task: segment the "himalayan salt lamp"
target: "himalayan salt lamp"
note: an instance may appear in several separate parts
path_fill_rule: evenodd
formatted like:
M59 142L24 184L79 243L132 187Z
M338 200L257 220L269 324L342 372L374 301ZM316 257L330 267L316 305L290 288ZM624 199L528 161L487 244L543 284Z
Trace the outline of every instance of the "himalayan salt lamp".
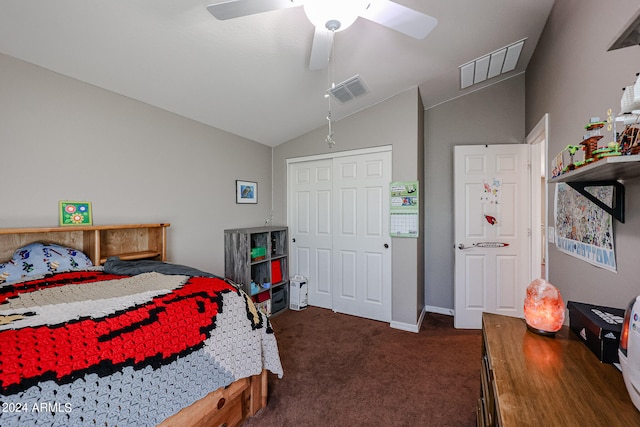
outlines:
M565 306L561 295L558 289L544 279L536 279L528 285L524 305L524 315L527 326L530 330L539 334L552 336L562 327L565 317Z

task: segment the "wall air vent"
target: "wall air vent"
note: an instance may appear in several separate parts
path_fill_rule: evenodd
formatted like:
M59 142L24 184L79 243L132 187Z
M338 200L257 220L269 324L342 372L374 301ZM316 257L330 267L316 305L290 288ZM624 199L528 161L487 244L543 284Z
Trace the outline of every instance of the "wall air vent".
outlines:
M358 74L336 85L328 91L336 100L342 104L362 95L368 93L368 89Z
M460 66L460 81L461 89L464 89L474 84L480 83L486 80L511 71L515 69L526 38L525 38L467 63Z

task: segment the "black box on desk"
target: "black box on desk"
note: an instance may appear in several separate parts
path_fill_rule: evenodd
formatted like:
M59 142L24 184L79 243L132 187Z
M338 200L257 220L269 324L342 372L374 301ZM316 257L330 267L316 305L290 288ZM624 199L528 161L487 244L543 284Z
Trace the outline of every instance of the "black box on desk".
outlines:
M570 328L602 362L609 363L616 363L619 361L618 354L618 349L625 309L607 307L569 301L567 305L569 310L570 324Z

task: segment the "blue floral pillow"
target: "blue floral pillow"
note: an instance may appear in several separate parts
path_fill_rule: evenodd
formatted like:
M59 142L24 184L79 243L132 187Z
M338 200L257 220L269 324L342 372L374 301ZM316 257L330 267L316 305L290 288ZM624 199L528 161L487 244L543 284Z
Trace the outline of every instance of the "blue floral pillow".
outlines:
M77 270L92 266L92 262L82 251L54 244L36 243L32 243L17 250L10 261L0 264L0 283L5 282L11 282L25 277L39 275L59 271Z

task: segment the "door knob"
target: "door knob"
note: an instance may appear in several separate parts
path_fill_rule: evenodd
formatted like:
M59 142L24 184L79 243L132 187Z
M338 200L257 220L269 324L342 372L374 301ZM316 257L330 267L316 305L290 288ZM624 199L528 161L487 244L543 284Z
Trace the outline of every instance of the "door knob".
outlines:
M386 242L384 245L384 249L385 247L386 249L390 247L389 246Z
M295 237L294 239L293 237L292 242L295 243L296 241Z
M466 249L465 245L462 243L461 243L457 245L458 249L462 250Z

